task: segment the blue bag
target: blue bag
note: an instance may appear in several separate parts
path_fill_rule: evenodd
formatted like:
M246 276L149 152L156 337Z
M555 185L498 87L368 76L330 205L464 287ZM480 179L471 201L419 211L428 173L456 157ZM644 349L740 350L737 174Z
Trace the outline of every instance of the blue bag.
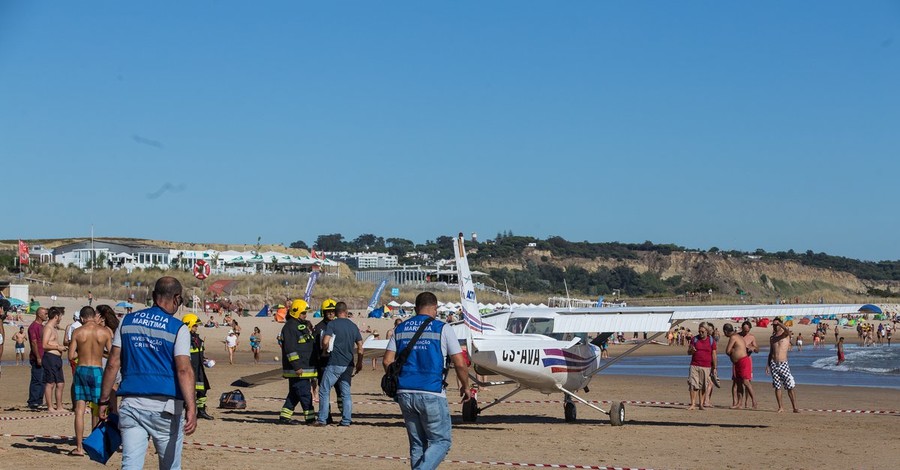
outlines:
M93 430L89 436L84 439L83 446L90 459L105 465L114 453L120 448L122 441L118 426L118 415L114 414L109 414L106 420L100 422Z

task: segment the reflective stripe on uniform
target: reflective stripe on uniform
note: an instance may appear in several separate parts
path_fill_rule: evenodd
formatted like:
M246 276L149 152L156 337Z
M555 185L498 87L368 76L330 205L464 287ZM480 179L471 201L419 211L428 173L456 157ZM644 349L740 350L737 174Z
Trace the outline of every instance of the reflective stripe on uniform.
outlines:
M411 340L416 333L415 330L411 332L399 332L394 334L395 340ZM440 341L441 337L441 332L423 332L420 337L421 338L427 340L435 340Z
M301 369L301 374L300 372L299 376L295 370L283 370L282 374L283 378L317 378L317 373L315 369Z

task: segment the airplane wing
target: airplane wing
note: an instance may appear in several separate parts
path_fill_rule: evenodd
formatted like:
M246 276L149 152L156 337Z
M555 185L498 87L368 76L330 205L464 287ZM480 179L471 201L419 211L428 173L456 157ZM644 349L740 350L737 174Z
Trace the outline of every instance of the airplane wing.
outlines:
M363 355L364 359L369 359L375 357L380 357L384 355L389 340L374 339L374 336L369 336L363 343L364 350Z
M654 332L667 331L675 321L686 320L697 320L750 317L801 316L855 314L861 310L862 304L811 304L807 305L739 305L660 307L612 307L559 310L552 330L556 333L639 331Z

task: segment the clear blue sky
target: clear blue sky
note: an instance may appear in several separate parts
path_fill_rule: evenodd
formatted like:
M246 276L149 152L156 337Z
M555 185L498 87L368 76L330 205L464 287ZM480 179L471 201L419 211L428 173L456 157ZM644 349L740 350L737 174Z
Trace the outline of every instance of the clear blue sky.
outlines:
M418 242L461 231L492 239L501 230L543 238L555 234L571 240L674 243L693 248L814 251L873 260L900 259L897 183L900 163L900 3L884 1L754 2L295 2L59 2L7 1L0 3L0 152L5 184L1 238L55 238L95 234L200 242L250 243L313 242L318 234L399 236Z

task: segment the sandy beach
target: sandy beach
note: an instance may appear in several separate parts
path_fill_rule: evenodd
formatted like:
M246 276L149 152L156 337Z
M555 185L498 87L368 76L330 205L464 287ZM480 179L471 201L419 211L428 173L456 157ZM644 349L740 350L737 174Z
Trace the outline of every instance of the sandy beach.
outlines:
M486 411L475 424L460 423L458 399L451 399L454 416L454 445L443 468L487 468L492 462L658 468L898 468L895 447L900 405L896 389L798 385L797 394L802 414L776 413L774 393L765 376L756 379L760 410L730 410L730 380L713 397L715 408L702 411L685 411L688 395L684 379L599 375L582 396L589 400L628 401L625 427L610 427L607 417L583 405L578 408L579 423L563 423L561 396L522 392L509 402ZM237 411L210 410L217 420L200 422L196 433L185 438L184 467L243 469L312 464L319 468L346 468L351 465L379 469L406 468L407 442L398 407L379 392L380 373L368 364L354 380L354 425L348 428L281 427L275 424L287 388L284 380L244 389L249 408ZM96 467L94 462L65 454L73 447L73 419L70 413L59 415L29 411L25 405L30 367L5 365L0 383L0 460L5 468ZM227 328L200 329L207 342L207 355L219 362L209 373L215 405L219 394L234 388L228 384L242 376L277 368L274 357L280 354L274 339L281 325L268 318L241 318L242 338L235 365L229 365L222 342ZM254 366L247 339L254 326L260 327L264 336L262 364ZM356 319L358 324L384 333L392 322L386 319ZM649 345L639 354L673 354L681 352L673 347ZM66 326L83 299L59 299L58 304L67 306ZM505 387L481 391L479 401L494 399L510 389ZM11 340L5 342L3 360L7 364L14 359ZM796 331L811 335L813 328L801 325ZM149 453L147 468L155 468L155 455ZM612 357L627 346L612 345ZM119 454L110 461L111 467L122 463ZM769 333L756 329L757 336L765 339ZM6 326L9 339L13 329ZM50 299L39 299L46 306Z

